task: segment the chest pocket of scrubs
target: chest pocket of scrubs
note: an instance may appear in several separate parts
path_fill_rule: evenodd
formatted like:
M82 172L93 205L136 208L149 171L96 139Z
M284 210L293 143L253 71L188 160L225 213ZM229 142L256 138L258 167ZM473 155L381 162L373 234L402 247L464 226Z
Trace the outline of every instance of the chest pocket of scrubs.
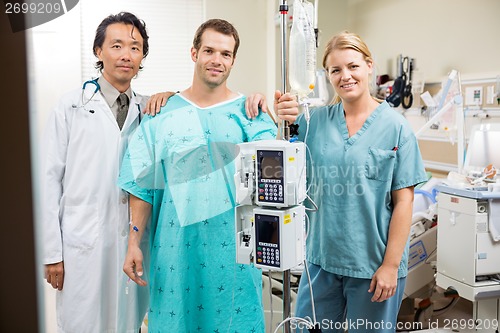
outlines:
M388 181L392 177L394 165L396 157L396 151L391 150L387 150L371 147L369 147L368 157L366 161L365 170L365 174L368 179L372 179L382 181Z
M82 250L90 250L94 248L97 240L99 231L98 222L98 214L97 205L80 205L78 206L65 206L62 222L63 243L70 247Z

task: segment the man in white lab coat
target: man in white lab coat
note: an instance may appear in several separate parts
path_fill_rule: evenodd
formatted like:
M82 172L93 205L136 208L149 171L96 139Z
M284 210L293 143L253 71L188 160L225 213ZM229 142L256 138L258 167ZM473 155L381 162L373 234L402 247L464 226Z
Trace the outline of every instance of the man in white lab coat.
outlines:
M129 227L128 195L118 187L117 182L120 164L130 136L140 122L140 115L146 104L147 98L133 92L130 83L141 67L141 62L148 54L148 37L144 22L132 14L123 12L106 17L97 28L94 44L94 53L99 60L96 65L103 74L96 80L86 82L83 87L65 95L52 112L47 125L43 146L46 151L43 157L43 238L45 273L46 280L57 290L57 323L59 332L87 333L138 332L148 305L148 290L129 283L122 269L126 252ZM146 246L142 250L148 253Z

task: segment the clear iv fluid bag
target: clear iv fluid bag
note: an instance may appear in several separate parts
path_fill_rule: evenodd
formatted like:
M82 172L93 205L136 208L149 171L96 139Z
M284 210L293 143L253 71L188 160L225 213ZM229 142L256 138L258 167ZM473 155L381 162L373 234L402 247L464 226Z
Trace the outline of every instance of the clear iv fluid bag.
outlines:
M289 81L292 92L298 94L300 98L304 98L313 91L316 79L316 48L315 35L313 25L312 13L314 12L312 4L306 1L295 0L293 6L293 21L290 34L289 65Z

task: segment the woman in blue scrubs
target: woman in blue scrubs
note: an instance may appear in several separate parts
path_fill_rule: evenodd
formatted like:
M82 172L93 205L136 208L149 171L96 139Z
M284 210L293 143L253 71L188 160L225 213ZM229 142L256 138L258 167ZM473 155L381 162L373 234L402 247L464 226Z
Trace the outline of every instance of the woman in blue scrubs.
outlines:
M374 65L371 54L367 46L358 35L346 31L335 36L329 41L324 54L323 63L336 94L333 104L311 110L309 126L303 114L296 120L299 125L299 139L306 142L310 150L311 162L308 171L309 194L319 208L309 214L310 222L307 243L307 264L310 274L317 320L323 332L385 332L395 332L397 315L402 300L408 268L408 238L411 223L414 185L427 180L416 138L406 119L384 102L370 96L369 84ZM313 318L308 278L304 274L300 281L297 303L297 316Z

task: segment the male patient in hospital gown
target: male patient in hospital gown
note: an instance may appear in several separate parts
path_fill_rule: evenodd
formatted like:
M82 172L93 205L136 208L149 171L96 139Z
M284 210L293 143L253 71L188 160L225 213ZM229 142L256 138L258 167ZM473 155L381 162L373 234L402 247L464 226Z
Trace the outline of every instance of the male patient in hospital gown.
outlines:
M151 269L149 285L151 297L149 316L149 332L264 332L264 321L261 297L261 271L250 265L237 264L235 256L234 214L235 200L233 176L235 172L234 163L239 143L264 139L276 139L276 126L267 114L261 114L251 121L246 117L244 107L245 97L241 95L231 100L204 108L199 107L177 93L155 118L145 119L131 140L128 152L124 158L119 181L121 188L152 205L151 232Z

